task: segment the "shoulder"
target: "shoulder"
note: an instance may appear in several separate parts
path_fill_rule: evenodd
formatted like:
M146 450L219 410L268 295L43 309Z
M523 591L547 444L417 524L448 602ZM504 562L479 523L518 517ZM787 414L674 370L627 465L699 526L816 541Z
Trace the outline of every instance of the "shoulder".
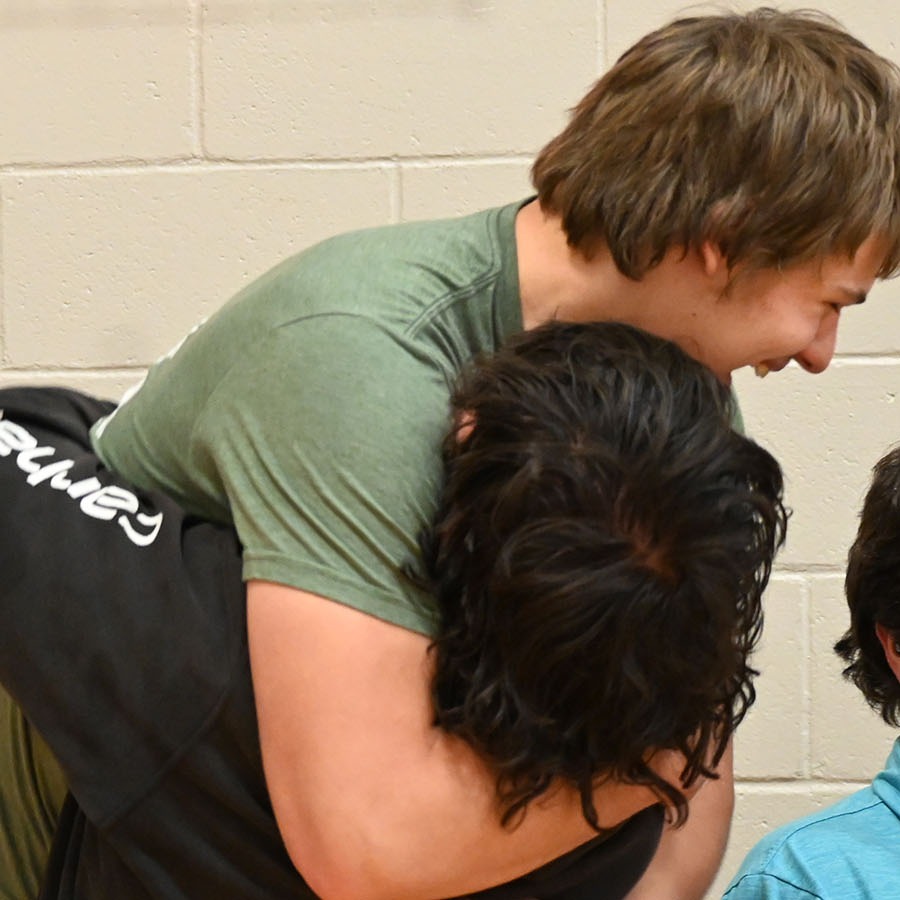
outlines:
M443 348L454 361L481 349L492 349L497 339L521 328L514 233L515 204L453 219L394 224L342 234L328 239L283 262L246 287L207 324L193 341L196 348L241 348L255 353L273 330L299 325L306 331L317 317L348 316L368 320L395 334L400 339Z
M344 233L328 239L295 257L281 273L290 279L300 273L314 279L320 274L339 277L343 283L364 274L360 287L367 293L375 286L383 283L397 290L399 274L406 279L421 279L424 286L429 284L429 276L441 275L435 285L451 286L457 281L466 282L498 271L509 244L514 242L514 222L517 205L480 211L454 218L404 222Z
M818 900L843 900L847 897L870 898L893 897L898 886L872 888L878 884L876 873L895 855L882 845L886 842L893 846L900 837L900 823L869 787L819 811L787 824L763 838L749 853L725 894L726 900L761 900L771 898L808 898ZM872 842L873 835L880 835L880 840Z

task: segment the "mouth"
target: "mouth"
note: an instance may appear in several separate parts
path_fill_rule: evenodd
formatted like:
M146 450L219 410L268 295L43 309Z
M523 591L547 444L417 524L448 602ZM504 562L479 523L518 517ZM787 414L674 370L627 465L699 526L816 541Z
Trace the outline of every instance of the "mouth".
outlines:
M789 356L788 358L770 359L766 361L760 361L753 366L754 373L759 378L765 378L768 374L778 372L785 368L791 360Z

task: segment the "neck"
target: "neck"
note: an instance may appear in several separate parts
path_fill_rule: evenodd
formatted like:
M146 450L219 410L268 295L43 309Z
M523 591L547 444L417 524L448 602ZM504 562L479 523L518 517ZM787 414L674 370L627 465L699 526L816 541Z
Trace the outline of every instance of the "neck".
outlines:
M516 237L523 322L527 330L550 320L581 321L607 318L603 296L611 292L608 287L618 274L605 248L589 261L568 245L559 217L544 212L537 200L519 210L516 222Z
M607 247L601 244L589 261L568 245L559 217L545 212L536 200L521 209L516 220L516 235L523 320L526 330L552 319L568 321L617 321L632 325L666 338L676 339L684 329L685 317L696 310L698 301L718 288L705 272L702 257L697 253L684 254L681 248L673 248L660 263L638 280L629 279L619 271Z

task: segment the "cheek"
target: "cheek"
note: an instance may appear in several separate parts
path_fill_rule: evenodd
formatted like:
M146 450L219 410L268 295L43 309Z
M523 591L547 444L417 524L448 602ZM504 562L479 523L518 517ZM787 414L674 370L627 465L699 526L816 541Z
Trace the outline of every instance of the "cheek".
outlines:
M823 313L823 304L806 301L789 294L782 296L772 296L767 307L766 323L759 322L749 328L748 339L768 344L770 354L777 356L792 355L804 349L816 340L823 328L830 313Z
M840 313L828 306L823 306L820 302L816 307L815 312L807 317L803 323L803 333L806 338L807 344L835 339L840 321Z
M778 328L774 329L771 335L773 345L781 355L792 355L801 351L814 342L819 332L821 321L810 318L799 318L793 321L784 321Z

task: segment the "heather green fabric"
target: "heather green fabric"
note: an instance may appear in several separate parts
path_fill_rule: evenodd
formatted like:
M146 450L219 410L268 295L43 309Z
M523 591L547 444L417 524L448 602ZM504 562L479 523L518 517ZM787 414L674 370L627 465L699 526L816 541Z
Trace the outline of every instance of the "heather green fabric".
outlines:
M428 634L434 630L434 603L404 575L404 567L416 559L418 536L433 516L442 476L440 443L449 426L449 393L461 368L477 353L489 352L522 327L514 233L515 216L521 203L457 219L386 227L338 236L291 258L249 286L152 369L142 387L92 433L95 449L108 466L142 487L161 489L193 512L220 522L233 521L244 547L244 578L279 582L340 601L398 625Z

